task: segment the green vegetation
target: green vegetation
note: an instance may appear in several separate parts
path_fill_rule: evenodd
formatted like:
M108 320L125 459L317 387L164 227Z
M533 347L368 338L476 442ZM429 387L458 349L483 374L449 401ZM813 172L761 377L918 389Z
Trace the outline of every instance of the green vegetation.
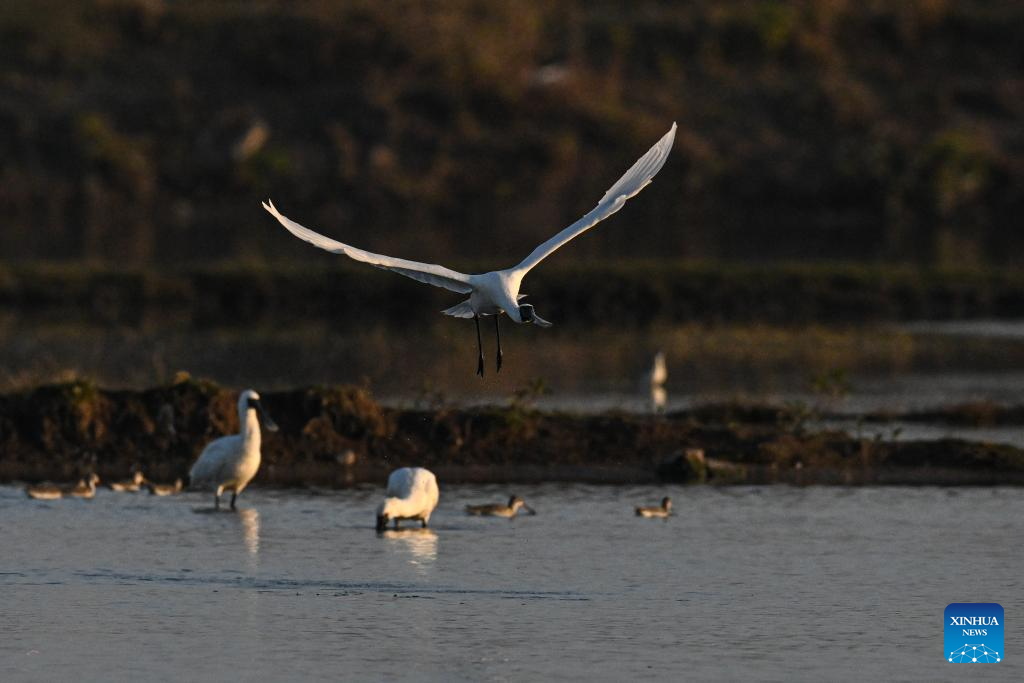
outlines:
M581 481L653 481L660 479L689 481L829 483L886 482L1018 484L1024 482L1024 451L1013 447L951 440L901 443L879 439L868 440L833 431L797 432L783 426L793 421L782 407L741 405L710 405L662 416L610 413L582 415L526 410L521 406L428 410L393 409L375 403L363 388L340 386L261 393L262 399L281 431L263 435L263 465L257 482L281 485L349 485L363 481L378 481L396 466L415 464L434 468L445 481L509 481L559 479ZM182 477L202 447L213 437L238 430L234 391L184 379L174 384L140 391L110 391L94 388L86 412L74 386L42 387L29 391L0 395L0 479L72 478L93 470L103 477L120 477L135 465L154 478Z
M610 257L686 259L834 259L964 266L1017 262L1024 253L1024 234L1017 227L1024 204L1020 38L1024 33L1024 5L980 0L909 0L901 2L702 0L683 4L661 0L575 2L459 0L441 3L403 1L207 2L200 0L8 0L0 5L0 253L5 261L52 259L134 265L328 258L282 234L258 204L270 193L289 215L367 248L433 260L460 261L480 255L479 235L510 264L591 206L615 177L677 119L677 150L654 187L610 225L574 247L576 261Z
M632 261L571 266L553 264L532 274L523 287L546 315L562 325L637 327L699 323L728 323L785 325L842 325L926 319L1024 318L1024 273L1009 269L931 269L910 267L803 265L749 266ZM347 329L356 318L362 323L436 325L441 319L437 312L458 300L456 295L419 285L392 274L342 262L334 266L224 266L153 270L74 266L0 266L0 309L33 318L59 317L63 322L140 325L152 317L166 322L177 317L197 328L274 325L319 319ZM836 334L828 343L837 353L851 340ZM774 343L771 330L762 330L764 336L756 341L767 348ZM822 378L823 383L841 384L842 377ZM843 367L839 358L831 367Z

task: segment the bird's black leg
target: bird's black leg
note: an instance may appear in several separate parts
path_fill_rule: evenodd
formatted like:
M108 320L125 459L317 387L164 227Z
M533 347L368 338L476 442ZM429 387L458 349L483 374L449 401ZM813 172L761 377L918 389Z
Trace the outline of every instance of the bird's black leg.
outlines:
M230 503L230 506L231 510L236 510L236 501L237 493L233 491L232 496Z
M497 347L496 364L497 372L500 372L502 365L502 354L500 338L499 323L499 315L494 315L495 325L495 329L497 341Z
M220 500L218 493L215 490L215 510L219 510Z
M482 348L482 343L479 320L479 316L474 316L474 320L476 324L476 328L478 343L478 365L477 374L482 377L484 376L484 360Z
M421 528L427 528L427 522L425 519L421 519Z

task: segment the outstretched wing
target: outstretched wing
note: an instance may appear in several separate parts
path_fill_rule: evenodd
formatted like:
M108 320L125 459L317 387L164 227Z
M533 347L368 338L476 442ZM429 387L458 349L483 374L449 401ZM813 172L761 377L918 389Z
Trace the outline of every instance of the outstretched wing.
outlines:
M270 200L261 205L295 236L317 247L336 254L343 254L355 260L367 263L374 266L396 272L418 281L465 294L472 292L472 287L469 283L469 276L435 264L428 264L377 254L352 247L311 230L293 221L280 213Z
M596 207L580 219L540 245L514 269L524 275L549 255L574 238L621 209L627 200L636 195L649 184L664 164L672 148L677 127L674 122L669 132L628 170L604 195Z

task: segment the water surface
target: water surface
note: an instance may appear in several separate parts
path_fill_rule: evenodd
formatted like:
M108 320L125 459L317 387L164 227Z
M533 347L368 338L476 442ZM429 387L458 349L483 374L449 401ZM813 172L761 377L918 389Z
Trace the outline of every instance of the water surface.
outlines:
M444 486L441 503L429 529L376 535L371 528L379 488L324 493L251 489L240 499L241 511L211 513L209 499L194 493L167 499L101 491L93 501L30 502L18 488L0 486L0 579L5 629L0 644L0 667L4 680L102 679L539 680L960 680L966 673L942 658L942 613L948 602L996 601L1007 614L1006 661L983 670L985 680L1021 680L1023 641L1014 625L1024 613L1020 568L1024 565L1024 503L1019 489L712 487L517 486L517 490L540 514L511 521L464 516L463 504L503 500L511 491L495 486ZM678 515L668 520L645 520L632 515L633 504L651 504L670 494Z

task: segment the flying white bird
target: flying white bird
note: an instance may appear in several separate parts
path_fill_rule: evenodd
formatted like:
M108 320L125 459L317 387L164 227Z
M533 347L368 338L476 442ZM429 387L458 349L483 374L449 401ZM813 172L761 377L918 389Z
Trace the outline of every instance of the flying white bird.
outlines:
M502 360L498 316L505 312L514 323L532 323L548 328L552 324L537 315L532 305L518 303L525 295L519 295L520 284L529 271L566 243L620 210L626 201L644 189L663 166L672 148L677 127L674 122L669 132L629 169L604 195L595 208L580 219L537 247L519 264L508 269L480 274L464 274L439 265L422 263L368 252L332 239L304 227L281 214L270 200L262 206L294 235L322 249L401 274L413 279L469 296L467 300L442 312L449 316L475 319L478 344L478 374L483 377L484 363L479 320L481 316L495 316L495 329L497 340L496 370L501 370Z
M439 491L435 475L427 469L417 467L411 468L406 467L395 470L390 474L387 485L385 501L377 509L376 528L378 532L383 531L390 520L394 520L394 528L397 529L400 520L411 519L419 519L423 528L427 526L430 517L439 500Z
M202 452L190 472L189 488L213 488L215 492L215 508L219 508L221 494L228 489L232 492L230 507L235 510L236 499L258 471L261 458L260 449L261 443L260 420L269 431L277 431L277 426L263 410L258 393L250 389L242 392L238 401L238 412L241 429L240 433L219 438L209 443Z

